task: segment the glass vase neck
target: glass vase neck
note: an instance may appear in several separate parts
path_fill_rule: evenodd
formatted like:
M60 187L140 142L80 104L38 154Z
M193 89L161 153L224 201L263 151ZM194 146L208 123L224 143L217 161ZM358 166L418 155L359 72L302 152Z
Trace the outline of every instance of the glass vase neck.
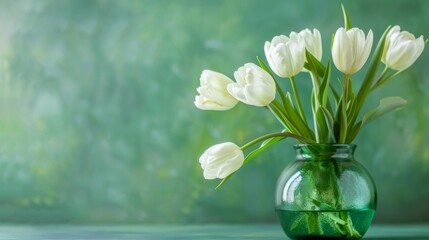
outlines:
M353 160L354 156L354 152L357 146L353 144L298 144L294 146L296 152L296 156L297 160L329 160L336 159Z

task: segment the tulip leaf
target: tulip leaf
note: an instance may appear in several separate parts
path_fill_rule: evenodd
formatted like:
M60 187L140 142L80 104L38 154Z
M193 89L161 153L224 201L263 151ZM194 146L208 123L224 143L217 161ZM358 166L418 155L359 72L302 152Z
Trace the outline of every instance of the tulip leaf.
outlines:
M344 21L345 29L348 30L352 28L351 22L348 14L343 4L341 4L343 13Z
M272 110L273 114L281 120L282 124L285 126L286 130L291 131L289 132L300 134L300 132L299 130L291 120L290 117L286 112L285 108L275 99L274 99L272 103L272 104L269 105L269 109ZM288 94L288 92L286 95L287 98ZM289 101L291 101L290 98ZM288 103L291 104L291 102Z
M291 106L295 109L295 106L294 106L292 98L290 92L286 92L285 97L286 95L286 98L289 102Z
M325 73L325 66L315 57L308 51L306 49L306 59L307 61L304 66L307 69L313 72L313 71L317 73L320 77L323 77Z
M313 116L314 121L316 138L316 142L321 143L323 143L327 141L328 133L328 128L327 130L325 119L320 109L321 106L317 96L316 97L317 92L314 88L311 95L311 100Z
M346 142L352 142L355 138L359 132L362 126L362 121L360 121L354 125L349 132L349 134L348 134Z
M339 100L337 107L336 117L334 131L335 129L336 138L338 143L345 143L347 135L348 125L348 118L346 109L347 107L347 102L346 104L345 99L344 92L343 94ZM342 89L346 88L342 85L341 81L339 84L341 85L341 89Z
M337 104L339 102L340 96L336 89L335 88L331 82L329 85L329 86L334 97Z
M325 117L322 110L321 109L322 106L318 106L316 112L317 127L319 134L319 139L321 143L324 143L328 141L329 135L328 129L327 127L327 123L325 119Z
M271 74L271 72L267 65L266 65L262 59L258 56L256 57L259 64L261 68L262 68L266 71Z
M335 142L334 124L334 120L332 115L330 111L326 108L322 106L320 108L325 118L325 120L329 133L329 138L328 136L329 141L334 142Z
M278 109L275 105L271 105L271 104L266 107L272 112L272 113L276 118L282 125L284 127L287 129L289 129L288 122L287 124L287 119L285 119L285 117L283 113L281 111L283 110ZM276 101L275 99L273 102Z
M402 98L397 96L392 96L394 97L388 97L381 99L379 105L374 109L364 114L362 121L362 126L375 119L383 115L388 112L404 107L407 103L407 101Z
M222 180L215 188L217 190L219 188L228 181L230 177L232 177L235 173L236 172L232 173L223 179Z
M286 99L284 102L285 111L286 111L289 122L293 125L295 129L299 131L300 132L295 132L299 135L303 135L302 136L308 139L313 139L314 135L310 128L308 126L303 120L297 112L297 111L293 106L290 101Z
M287 137L273 137L275 138L268 139L263 142L260 146L260 147L254 150L247 155L244 160L243 164L246 164L252 159L267 148L276 143L282 140Z
M319 96L318 96L320 104L323 106L326 106L328 98L328 88L330 80L330 67L331 65L329 60L322 80L322 82L319 91Z

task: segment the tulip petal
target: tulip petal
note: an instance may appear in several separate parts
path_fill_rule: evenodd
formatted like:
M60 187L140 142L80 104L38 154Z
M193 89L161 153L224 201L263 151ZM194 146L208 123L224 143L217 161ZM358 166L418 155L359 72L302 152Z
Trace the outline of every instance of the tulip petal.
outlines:
M305 50L297 51L300 49L293 49L298 47L301 48L300 42L305 46L305 42L303 38L300 33L292 32L289 37L283 35L274 37L271 42L266 42L264 46L264 51L270 67L274 73L281 77L290 77L296 75L304 69L305 57ZM304 59L304 63L302 63L302 59Z
M225 178L232 173L236 171L242 166L244 159L244 155L241 149L235 144L230 142L226 142L212 146L203 153L200 158L199 161L203 170L203 174L205 179Z
M213 110L222 111L230 109L234 107L238 102L235 98L228 93L227 89L227 85L234 82L231 79L224 75L210 70L204 70L200 77L200 87L197 88L198 95L195 98L194 105L198 108L202 110Z
M406 31L400 31L400 26L396 26L391 29L386 37L386 45L384 49L382 61L386 66L390 68L398 71L402 71L406 69L412 65L417 59L421 54L424 48L424 43L423 36L420 36L417 40L414 35Z
M234 76L236 79L236 83L231 83L227 85L227 90L233 97L242 102L250 105L259 106L266 106L274 100L276 92L276 88L274 80L267 72L258 66L252 63L248 63L236 70Z
M365 37L364 32L360 29L354 28L347 30L343 28L339 28L336 32L334 38L332 49L332 55L333 61L338 70L346 74L352 74L360 70L367 60L369 56L372 47L373 37L372 31L370 30L366 38Z

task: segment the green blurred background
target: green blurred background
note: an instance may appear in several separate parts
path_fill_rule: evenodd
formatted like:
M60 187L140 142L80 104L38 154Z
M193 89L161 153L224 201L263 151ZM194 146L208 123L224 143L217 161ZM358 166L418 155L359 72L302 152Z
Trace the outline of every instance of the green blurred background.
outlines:
M282 169L294 158L293 141L283 141L254 159L252 163L243 168L220 190L213 190L219 181L204 181L198 161L200 154L211 145L226 141L242 144L262 134L282 130L267 110L239 104L234 110L224 112L200 111L194 107L193 102L201 71L208 68L232 76L233 71L247 62L255 62L255 55L263 56L263 44L274 36L308 28L317 28L322 32L325 62L328 58L331 35L343 24L340 1L244 0L203 1L199 0L92 1L82 0L23 1L1 0L0 8L0 221L4 223L143 223L276 222L273 205L275 183ZM429 92L429 52L427 48L415 65L368 99L367 108L375 106L381 96L400 95L410 102L405 109L386 116L363 130L355 142L358 146L356 156L372 174L378 186L379 202L376 222L429 222ZM345 1L353 25L368 31L371 27L376 41L388 25L395 24L419 36L429 37L429 2L424 0L375 0ZM297 77L302 96L310 93L310 82L304 73ZM356 87L361 75L357 74Z

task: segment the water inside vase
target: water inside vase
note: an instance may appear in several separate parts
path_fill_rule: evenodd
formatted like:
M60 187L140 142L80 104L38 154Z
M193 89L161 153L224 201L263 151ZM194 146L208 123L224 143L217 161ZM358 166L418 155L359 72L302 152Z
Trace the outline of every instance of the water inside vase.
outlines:
M320 211L300 211L276 210L281 225L284 231L291 239L298 240L311 240L315 239L319 240L330 239L335 239L339 240L344 239L361 239L369 227L373 218L375 211L374 209L362 209L362 210Z

